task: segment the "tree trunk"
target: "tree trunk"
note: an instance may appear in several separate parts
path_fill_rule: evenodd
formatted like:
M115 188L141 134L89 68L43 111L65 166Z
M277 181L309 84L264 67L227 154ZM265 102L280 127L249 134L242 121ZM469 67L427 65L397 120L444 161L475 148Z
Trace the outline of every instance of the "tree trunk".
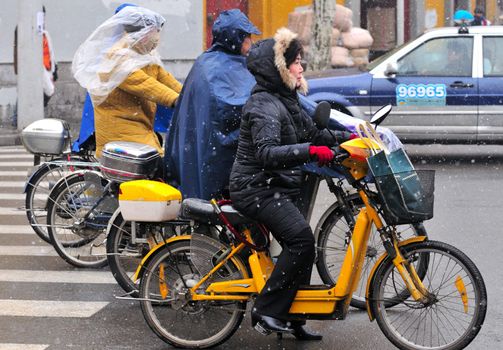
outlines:
M331 67L331 49L332 27L336 9L336 0L313 0L313 16L312 33L313 33L310 46L309 61L309 69L317 71L327 69Z

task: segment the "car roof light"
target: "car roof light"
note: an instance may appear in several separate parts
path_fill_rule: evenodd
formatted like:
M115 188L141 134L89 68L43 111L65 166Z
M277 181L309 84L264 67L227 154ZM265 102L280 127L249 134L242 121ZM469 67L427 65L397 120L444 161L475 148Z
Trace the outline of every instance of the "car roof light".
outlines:
M458 34L469 34L469 30L467 25L465 24L467 23L463 23L459 29L458 32Z

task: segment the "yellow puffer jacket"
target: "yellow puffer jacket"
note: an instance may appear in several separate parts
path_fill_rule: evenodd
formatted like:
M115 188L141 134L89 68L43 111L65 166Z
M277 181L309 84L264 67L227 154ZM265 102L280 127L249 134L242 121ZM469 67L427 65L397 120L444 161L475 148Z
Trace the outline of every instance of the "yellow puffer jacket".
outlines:
M127 79L111 92L103 103L94 107L95 119L96 147L96 156L100 158L103 147L106 143L112 141L129 141L147 144L157 148L162 156L164 152L154 132L154 120L157 103L172 108L183 86L169 73L158 65L150 65L130 74Z

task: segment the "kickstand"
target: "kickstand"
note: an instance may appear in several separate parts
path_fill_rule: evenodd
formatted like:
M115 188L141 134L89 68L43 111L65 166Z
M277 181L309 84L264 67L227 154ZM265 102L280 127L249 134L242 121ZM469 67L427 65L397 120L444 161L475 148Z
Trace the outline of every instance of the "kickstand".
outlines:
M283 335L282 332L277 332L277 340L282 340L283 339Z

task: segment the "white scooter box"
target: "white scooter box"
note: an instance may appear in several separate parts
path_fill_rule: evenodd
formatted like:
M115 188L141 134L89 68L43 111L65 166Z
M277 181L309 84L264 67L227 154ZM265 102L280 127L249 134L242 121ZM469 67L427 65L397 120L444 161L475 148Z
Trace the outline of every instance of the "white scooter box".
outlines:
M169 185L161 182L148 180L139 180L122 183L120 186L119 201L119 205L123 218L128 221L149 222L159 222L173 220L177 218L181 207L182 197L181 192Z

